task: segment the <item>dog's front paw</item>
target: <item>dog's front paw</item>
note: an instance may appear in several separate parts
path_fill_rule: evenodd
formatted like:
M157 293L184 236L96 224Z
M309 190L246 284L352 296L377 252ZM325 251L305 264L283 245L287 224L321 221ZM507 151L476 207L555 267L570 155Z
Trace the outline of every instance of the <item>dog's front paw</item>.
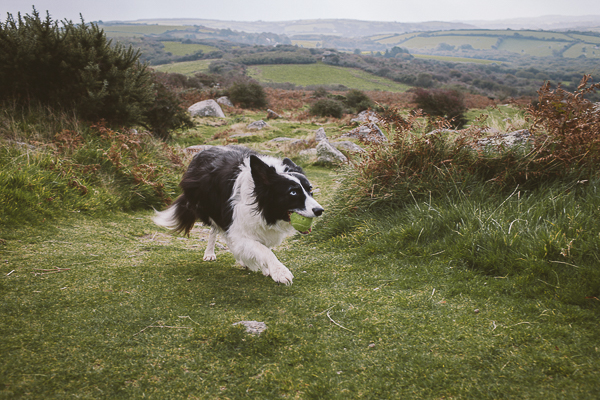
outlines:
M284 266L282 265L278 267L269 271L269 274L275 282L282 283L286 285L291 285L294 277L292 273Z
M203 259L205 261L215 261L216 259L216 255L213 253L205 253Z

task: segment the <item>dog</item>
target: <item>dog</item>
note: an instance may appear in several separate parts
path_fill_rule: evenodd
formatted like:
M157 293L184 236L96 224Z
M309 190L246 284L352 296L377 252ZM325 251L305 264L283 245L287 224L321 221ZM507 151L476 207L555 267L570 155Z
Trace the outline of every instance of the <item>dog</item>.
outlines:
M288 158L281 159L261 154L242 146L215 146L199 153L193 158L180 183L182 193L169 208L156 214L153 220L157 225L188 234L197 220L211 227L203 261L215 261L216 257L214 250L217 234L221 234L238 263L255 272L261 271L265 276L269 276L276 282L288 285L292 283L293 275L285 265L280 262L271 250L287 237L297 233L290 223L290 216L294 212L302 216L312 218L321 216L324 211L323 207L313 198L311 185L301 168Z

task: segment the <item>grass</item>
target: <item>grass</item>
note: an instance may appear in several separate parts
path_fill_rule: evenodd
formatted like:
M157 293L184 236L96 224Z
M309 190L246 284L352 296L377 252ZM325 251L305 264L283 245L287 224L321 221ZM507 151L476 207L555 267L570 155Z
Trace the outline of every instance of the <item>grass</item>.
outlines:
M192 43L188 44L183 43L179 42L167 41L163 41L164 49L165 51L177 56L183 56L192 54L196 53L200 51L207 53L218 50L217 48L212 46Z
M439 56L432 55L412 54L415 58L432 59L442 61L450 62L469 63L484 64L503 63L500 61L488 60L463 57Z
M192 61L173 63L160 65L156 66L152 66L153 69L160 72L173 73L178 73L190 76L200 72L203 73L207 73L209 70L209 65L214 60L198 60L196 61Z
M358 70L318 63L316 64L288 65L270 65L252 66L248 67L248 75L256 79L260 82L279 83L290 83L301 86L336 85L343 85L351 89L366 90L382 90L394 92L403 92L407 90L408 86Z
M440 204L417 203L403 212L368 217L346 235L292 238L275 252L297 277L292 287L278 286L268 278L235 267L231 254L219 250L217 263L201 262L203 230L197 227L189 239L170 236L152 225L149 212L119 213L100 218L82 214L66 216L58 222L34 227L22 226L2 234L0 278L2 305L0 387L1 398L187 398L419 398L593 398L600 388L597 376L600 360L597 332L598 308L592 298L586 308L565 303L553 295L527 296L518 280L494 274L484 274L446 256L431 242L434 231L418 234L421 225L428 229L430 216L445 211ZM255 338L232 324L242 320L264 321L269 328ZM326 184L336 178L334 172L309 167L308 174ZM488 202L478 210L462 209L484 219L500 205ZM412 228L414 233L398 243L393 236Z
M590 399L600 393L600 340L598 336L600 277L599 179L549 183L530 190L512 189L506 194L485 183L466 191L460 182L448 182L449 189L437 196L411 192L395 203L359 203L354 207L345 207L350 171L302 164L327 212L315 225L312 235L295 235L274 251L295 276L293 286L276 285L270 278L237 267L231 253L219 246L216 262L201 262L208 230L196 225L189 238L171 235L150 222L153 212L147 208L122 213L120 205L84 208L41 205L48 218L0 220L0 398L60 399L65 398L189 398L193 399L290 398L304 399L457 398L498 399ZM39 189L55 193L54 181L76 199L80 188L66 184L70 175L47 167L46 158L54 157L67 172L78 171L91 154L110 154L114 144L133 146L128 137L101 142L91 131L85 135L87 145L59 151L60 140L53 134L61 123L69 130L82 129L59 118L45 128L30 117L32 127L13 116L2 115L2 172L24 175L20 190L40 191L31 179L50 176ZM181 175L174 158L180 146L203 143L220 144L222 130L235 129L264 114L251 114L224 119L226 126L208 119L188 132L177 134L168 147L146 142L134 158L119 157L121 170L134 171L134 159L165 167L159 172L167 187L173 188ZM275 120L252 146L275 155L290 154L263 142L275 136L307 138L320 124ZM107 180L101 186L89 174L88 194L99 187L125 198L133 186ZM520 121L520 111L507 106L488 111L501 129L505 115ZM258 337L233 324L243 320L263 321L269 328ZM29 150L13 141L47 141L47 146L37 145L38 161ZM7 201L24 215L32 212L29 203ZM331 122L325 126L329 137L337 136L342 129ZM145 177L150 188L159 178ZM7 192L6 185L0 185L0 195Z

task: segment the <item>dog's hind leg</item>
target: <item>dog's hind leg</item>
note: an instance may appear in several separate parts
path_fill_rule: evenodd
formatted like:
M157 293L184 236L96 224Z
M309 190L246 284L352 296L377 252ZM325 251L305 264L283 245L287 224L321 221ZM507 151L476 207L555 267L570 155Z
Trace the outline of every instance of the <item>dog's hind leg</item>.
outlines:
M217 235L218 230L214 227L211 227L208 240L206 249L204 253L203 260L206 261L215 261L216 259L215 250L215 246Z

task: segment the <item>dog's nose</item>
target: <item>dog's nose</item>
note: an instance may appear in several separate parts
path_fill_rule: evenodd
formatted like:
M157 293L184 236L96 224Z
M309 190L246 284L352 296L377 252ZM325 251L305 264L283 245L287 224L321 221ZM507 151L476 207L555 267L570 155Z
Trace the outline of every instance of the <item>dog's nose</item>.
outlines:
M313 213L317 216L321 216L322 212L323 214L324 209L319 207L320 208L314 208L312 209Z

